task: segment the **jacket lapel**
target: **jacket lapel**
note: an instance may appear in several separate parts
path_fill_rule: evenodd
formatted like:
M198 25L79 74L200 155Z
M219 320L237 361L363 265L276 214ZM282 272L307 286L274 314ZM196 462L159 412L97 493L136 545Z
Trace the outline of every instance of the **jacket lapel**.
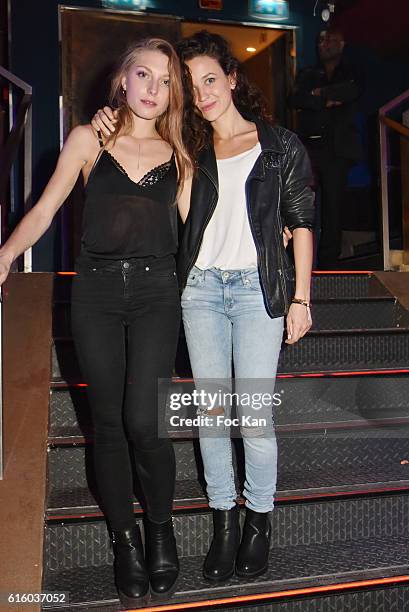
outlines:
M207 177L213 184L218 193L218 176L217 165L214 148L212 147L208 147L201 152L199 159L199 168Z
M257 160L249 176L249 179L254 179L264 180L265 176L265 166L262 159L272 153L284 154L285 150L281 141L275 129L264 121L249 114L245 113L241 113L244 118L255 123L258 134L258 139L260 143L262 151L262 155ZM218 193L218 178L217 165L214 148L211 146L204 149L201 153L199 159L199 168L213 184Z

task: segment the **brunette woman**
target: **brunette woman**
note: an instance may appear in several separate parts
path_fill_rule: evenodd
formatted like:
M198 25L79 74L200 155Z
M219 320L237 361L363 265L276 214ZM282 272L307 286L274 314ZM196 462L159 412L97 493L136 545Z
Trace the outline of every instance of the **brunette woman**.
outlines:
M192 166L181 136L183 100L180 64L172 46L164 40L151 38L133 45L123 57L113 78L110 101L118 110L117 132L104 142L98 141L90 125L76 127L70 134L61 152L56 169L39 201L20 223L0 252L0 282L4 282L14 260L41 237L73 187L81 170L86 184L81 253L77 261L72 293L72 330L82 372L87 388L94 426L94 461L100 501L112 534L115 578L121 601L126 606L139 605L148 593L150 581L152 594L167 595L174 588L179 569L171 516L175 477L175 459L171 440L158 437L158 421L164 418L164 407L158 403L158 378L171 378L180 324L180 305L174 258L177 246L175 201ZM128 444L131 450L146 504L145 539L145 557L140 532L134 518L131 460Z
M287 343L295 344L311 327L309 304L312 255L313 198L309 185L311 181L310 165L304 148L294 134L282 128L271 126L259 92L249 84L240 65L223 38L206 32L201 32L179 43L179 56L190 70L199 120L194 139L201 152L193 185L185 235L180 254L180 277L183 288L182 301L183 319L194 379L231 379L233 362L235 379L240 381L240 388L272 393L282 339L284 315L287 315ZM253 578L267 570L271 532L269 512L273 509L277 475L277 447L270 405L270 418L265 426L255 419L255 426L241 425L245 456L245 477L244 490L246 517L241 541L230 442L227 428L220 426L208 433L204 427L200 440L210 506L213 510L214 538L204 566L204 575L211 580L224 580L235 571L238 576ZM295 289L293 268L283 246L282 233L285 224L293 234L295 265ZM227 413L228 405L215 410L214 414ZM245 409L238 403L238 415L244 415Z

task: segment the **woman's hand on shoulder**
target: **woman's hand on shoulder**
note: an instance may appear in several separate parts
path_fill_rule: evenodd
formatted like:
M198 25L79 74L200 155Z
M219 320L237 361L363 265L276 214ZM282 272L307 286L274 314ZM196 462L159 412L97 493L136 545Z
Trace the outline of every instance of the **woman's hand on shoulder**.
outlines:
M94 131L96 132L100 131L103 135L107 137L114 133L116 128L117 116L117 110L112 110L109 106L105 106L103 109L99 109L95 114L92 119L91 124Z

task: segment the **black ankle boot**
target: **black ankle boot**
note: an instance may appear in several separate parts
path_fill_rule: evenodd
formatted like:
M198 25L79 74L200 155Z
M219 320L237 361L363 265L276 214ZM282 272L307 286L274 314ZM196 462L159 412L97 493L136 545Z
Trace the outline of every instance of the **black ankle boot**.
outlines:
M175 538L172 519L162 523L155 523L146 518L145 521L145 538L146 560L151 586L151 590L152 594L160 596L168 595L173 592L179 572L179 565Z
M149 579L145 564L141 537L139 526L136 525L125 530L117 531L112 531L112 537L114 556L114 566L115 580L121 603L126 607L133 607L141 602L149 590Z
M203 573L206 578L213 581L222 581L228 579L234 572L235 560L240 541L239 510L237 505L229 510L213 510L213 522L214 530L213 539L203 567Z
M266 571L268 567L269 550L271 535L270 513L259 513L246 508L246 517L243 531L243 535L236 561L236 575L243 577L254 577L260 575Z

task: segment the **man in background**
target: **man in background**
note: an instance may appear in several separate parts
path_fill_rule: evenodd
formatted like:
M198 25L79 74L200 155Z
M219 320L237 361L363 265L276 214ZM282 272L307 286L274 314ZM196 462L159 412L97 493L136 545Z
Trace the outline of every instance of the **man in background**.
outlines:
M327 30L320 34L318 45L319 65L302 70L297 77L294 92L290 99L291 106L298 111L298 133L306 146L310 155L316 182L320 192L321 230L318 251L318 262L321 269L336 268L342 245L342 211L349 169L355 163L362 159L362 144L356 125L356 103L363 90L362 76L358 68L347 64L343 59L344 41L342 33L336 30Z

